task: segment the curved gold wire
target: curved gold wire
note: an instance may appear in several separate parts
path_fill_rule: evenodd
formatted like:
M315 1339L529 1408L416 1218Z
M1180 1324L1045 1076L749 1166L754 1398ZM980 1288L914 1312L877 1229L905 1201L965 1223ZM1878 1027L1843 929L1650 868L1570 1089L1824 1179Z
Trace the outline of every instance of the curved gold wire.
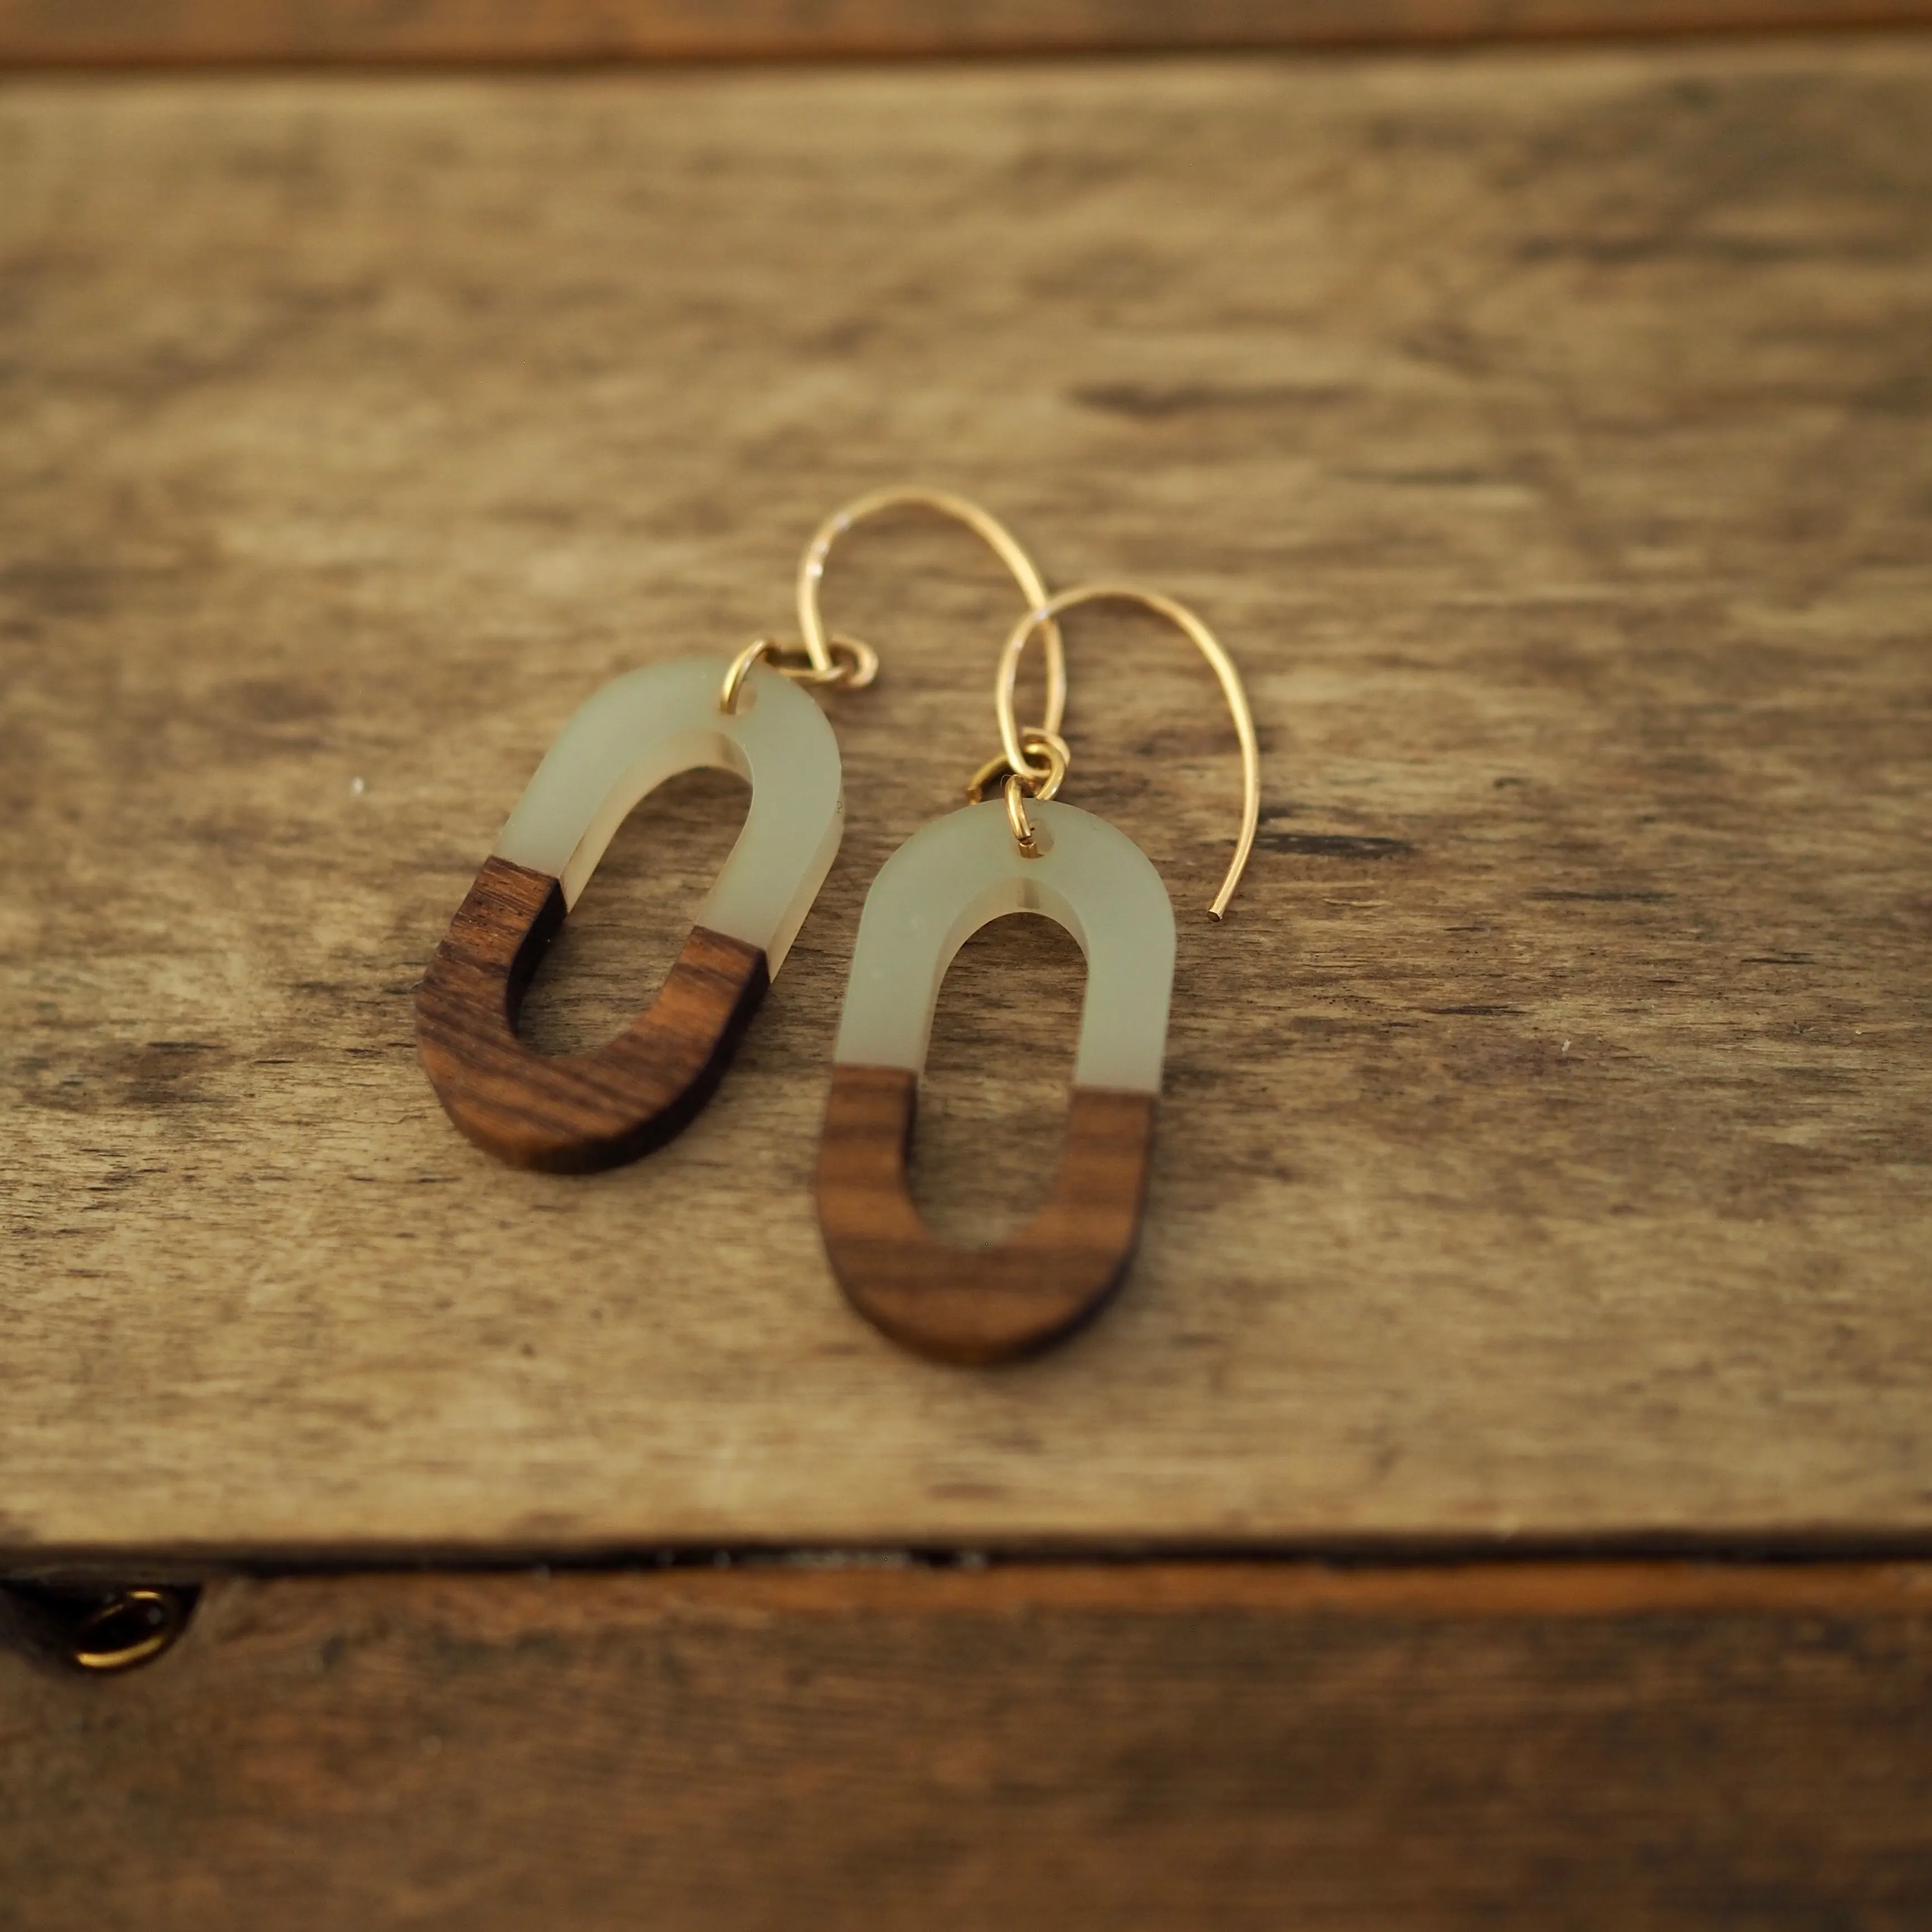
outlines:
M838 540L855 526L887 509L905 506L928 508L958 521L977 534L1004 562L1020 586L1031 610L1045 604L1048 592L1028 554L1000 521L979 506L962 496L918 485L892 486L858 498L835 512L819 526L801 557L796 581L796 604L801 634L812 664L826 682L839 676L819 609L819 591L828 556ZM1048 618L1042 633L1048 663L1046 715L1040 728L1058 734L1064 717L1067 690L1064 646L1058 626ZM852 688L871 681L854 676L850 681Z
M735 712L738 694L752 665L772 656L780 647L776 639L767 635L754 638L733 660L723 680L718 703L719 712L729 715Z
M1223 646L1202 621L1185 606L1165 595L1132 584L1111 583L1076 586L1045 600L1015 626L1003 646L996 676L995 698L1004 761L1016 776L1037 782L1049 775L1028 762L1014 710L1019 662L1034 633L1076 606L1102 601L1130 602L1154 611L1172 621L1200 650L1220 682L1234 719L1241 758L1244 794L1242 823L1232 863L1209 909L1211 917L1221 919L1249 860L1258 826L1260 794L1258 748L1252 712L1238 670Z

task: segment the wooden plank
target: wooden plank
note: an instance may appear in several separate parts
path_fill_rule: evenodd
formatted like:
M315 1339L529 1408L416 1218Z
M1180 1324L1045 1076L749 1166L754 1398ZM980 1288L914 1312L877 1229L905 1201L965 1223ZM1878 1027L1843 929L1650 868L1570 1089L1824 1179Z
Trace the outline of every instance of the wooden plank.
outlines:
M0 1856L11 1924L40 1932L134 1920L151 1928L332 1927L751 1927L1352 1928L1922 1926L1932 1906L1932 1571L1832 1568L1787 1574L1540 1565L1402 1575L1234 1568L338 1579L218 1583L182 1645L148 1670L100 1682L0 1657Z
M284 0L0 0L0 63L51 64L295 62L472 63L998 54L1462 42L1611 35L1660 35L1925 24L1932 16L1928 0L842 0L802 8L794 0L414 0L404 6L362 0L320 7Z
M1423 60L446 82L41 84L0 92L2 321L0 1016L13 1131L0 1138L0 1546L21 1563L61 1551L560 1550L699 1543L1922 1538L1932 1527L1928 795L1932 49L1902 42ZM1142 842L1182 910L1177 1000L1142 1247L1105 1318L1036 1364L974 1375L910 1360L851 1314L824 1268L811 1188L843 971L866 882L991 748L990 672L1010 592L965 539L910 526L859 536L833 563L830 614L884 652L878 686L830 703L845 754L850 831L830 880L716 1100L680 1141L631 1169L582 1180L511 1172L454 1132L415 1060L410 1001L426 961L545 743L591 688L626 667L782 624L796 548L831 505L905 475L964 488L1011 520L1054 580L1140 574L1198 604L1247 669L1263 733L1268 805L1257 863L1223 928L1202 917L1234 832L1235 760L1211 681L1160 631L1102 614L1074 626L1072 798ZM1050 1186L1079 998L1071 945L1021 928L969 949L941 1009L914 1190L942 1231L991 1238ZM740 795L700 779L634 818L530 996L540 1042L592 1045L640 1009L735 830Z

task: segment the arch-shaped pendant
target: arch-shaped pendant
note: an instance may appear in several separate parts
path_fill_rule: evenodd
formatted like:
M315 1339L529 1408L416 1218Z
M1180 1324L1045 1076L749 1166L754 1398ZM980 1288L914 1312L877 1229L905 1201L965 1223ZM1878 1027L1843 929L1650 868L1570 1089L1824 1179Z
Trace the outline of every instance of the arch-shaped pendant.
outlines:
M674 1136L707 1100L828 872L843 833L842 775L835 734L813 700L778 673L754 665L729 714L718 706L728 659L694 656L658 664L619 678L598 691L571 718L540 764L439 946L417 996L416 1027L420 1058L450 1118L476 1144L514 1166L557 1172L590 1172L623 1163ZM704 766L733 770L748 781L752 792L744 826L653 1003L623 1033L592 1052L551 1057L537 1053L516 1036L516 1014L538 962L627 814L650 790L680 772Z
M1003 802L972 806L927 826L898 850L880 871L866 902L848 984L818 1169L818 1208L829 1260L846 1296L876 1327L914 1352L951 1363L983 1364L1017 1358L1046 1346L1094 1313L1121 1281L1132 1255L1144 1198L1176 949L1173 909L1156 871L1132 840L1105 821L1064 803L1028 802L1042 852L1030 857L1018 851ZM962 1250L940 1243L920 1218L908 1189L907 1160L933 1015L945 972L965 940L992 919L1016 910L1041 913L1068 929L1085 954L1088 975L1064 1154L1049 1200L1018 1234L987 1249Z

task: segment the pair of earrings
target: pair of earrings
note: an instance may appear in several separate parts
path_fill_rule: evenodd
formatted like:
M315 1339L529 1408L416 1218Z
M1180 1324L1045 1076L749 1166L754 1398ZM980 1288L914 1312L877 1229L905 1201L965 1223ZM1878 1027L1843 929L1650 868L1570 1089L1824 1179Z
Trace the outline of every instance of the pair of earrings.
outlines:
M1207 658L1230 704L1240 746L1244 808L1235 853L1210 911L1220 918L1249 859L1259 812L1258 748L1239 673L1204 624L1174 600L1130 584L1090 585L1050 596L1028 555L997 519L961 497L899 488L864 497L826 520L803 554L796 587L804 662L762 637L732 658L689 656L629 673L598 690L567 724L535 773L439 946L417 997L420 1058L449 1118L474 1143L512 1165L553 1172L592 1172L630 1161L674 1136L706 1102L832 866L844 828L842 766L832 728L800 684L869 686L879 662L870 646L825 632L818 594L827 556L842 533L885 508L914 505L956 518L980 536L1012 572L1028 607L1004 643L994 684L1000 751L970 782L967 805L916 832L883 866L865 902L845 997L816 1178L819 1220L831 1268L850 1301L886 1335L920 1354L953 1363L990 1364L1043 1348L1094 1313L1122 1280L1136 1242L1146 1190L1175 955L1174 915L1155 867L1124 833L1056 798L1070 759L1060 728L1068 691L1060 616L1092 602L1130 601L1170 620ZM906 1171L920 1078L941 982L961 946L992 920L1020 910L1044 914L1068 930L1086 956L1088 976L1064 1157L1051 1196L1018 1234L991 1248L961 1250L938 1241L912 1202ZM745 825L655 1000L624 1032L593 1052L546 1057L517 1037L518 1010L542 958L628 813L658 784L700 766L734 770L752 788ZM1046 652L1046 718L1023 730L1016 718L1019 665L1036 633Z

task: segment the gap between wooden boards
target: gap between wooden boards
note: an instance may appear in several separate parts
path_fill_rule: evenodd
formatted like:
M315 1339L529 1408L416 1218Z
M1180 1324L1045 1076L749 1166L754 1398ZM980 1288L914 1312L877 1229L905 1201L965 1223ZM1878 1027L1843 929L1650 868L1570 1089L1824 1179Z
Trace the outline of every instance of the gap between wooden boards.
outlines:
M1932 1611L1932 1553L1850 1558L1750 1556L1454 1557L1400 1561L1294 1556L1001 1557L974 1552L829 1550L662 1552L604 1562L365 1562L273 1565L71 1562L15 1570L0 1589L50 1582L182 1584L395 1580L466 1588L604 1586L662 1600L727 1600L800 1612L844 1607L956 1610L1031 1603L1044 1607L1361 1612L1470 1615L1594 1615L1648 1610L1828 1610L1835 1606L1916 1614Z

